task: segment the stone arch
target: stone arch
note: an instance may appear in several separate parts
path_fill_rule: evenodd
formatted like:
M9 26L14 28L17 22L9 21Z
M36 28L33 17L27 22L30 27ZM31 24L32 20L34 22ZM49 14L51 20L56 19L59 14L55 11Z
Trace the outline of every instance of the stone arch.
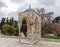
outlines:
M20 30L24 35L26 38L27 36L27 23L25 19L23 19L22 22Z
M31 19L25 16L26 17L21 17L20 24L21 25L20 28L21 30L22 22L24 21L24 19L27 25L27 36L28 34L32 29L31 28L31 24L30 26Z

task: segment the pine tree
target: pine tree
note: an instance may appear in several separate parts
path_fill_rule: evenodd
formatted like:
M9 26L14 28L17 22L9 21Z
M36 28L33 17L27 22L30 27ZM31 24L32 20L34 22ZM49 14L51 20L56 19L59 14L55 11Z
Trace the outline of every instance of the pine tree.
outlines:
M14 25L14 18L12 18L14 17L10 18L10 22L9 23L10 25Z
M15 19L14 24L14 26L17 27L18 25L18 23Z
M1 30L2 30L2 26L6 23L5 20L6 22L6 18L2 18L0 25Z
M7 24L9 24L9 20L7 16Z

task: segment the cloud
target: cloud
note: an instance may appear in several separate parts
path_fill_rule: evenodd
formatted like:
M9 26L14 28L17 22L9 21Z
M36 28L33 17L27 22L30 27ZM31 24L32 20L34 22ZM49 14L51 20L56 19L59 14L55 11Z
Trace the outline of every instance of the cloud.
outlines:
M50 4L54 4L54 1L50 0L51 1L45 0L47 1L41 0L5 0L7 1L2 1L9 7L5 8L5 7L1 9L2 11L7 12L13 12L19 10L17 11L21 10L20 11L27 9L30 4L31 4L33 9L36 8L42 8L40 7L50 8L48 7L53 8L53 6L50 6ZM8 3L7 4L7 2L8 2ZM47 4L47 2L48 2L48 3ZM48 5L48 6L47 7L47 5Z
M12 12L17 11L18 6L19 7L16 3L12 3L11 0L4 0L6 1L2 0L3 3L6 4L7 7L3 7L1 10L4 12Z
M46 6L55 5L56 1L57 0L41 0L41 4L48 5Z
M2 11L7 12L12 12L17 11L18 6L17 5L12 3L13 4L10 4L6 9L5 7L1 9Z
M5 12L4 14L1 10L0 13L0 22L2 17L3 18L5 14Z
M0 9L3 7L8 7L2 2L0 2Z
M28 9L28 6L31 5L34 10L35 8L45 8L47 12L53 11L54 12L54 17L59 16L60 15L60 0L1 0L0 7L2 9L0 11L2 11L0 12L0 17L1 15L4 15L4 17L7 17L8 16L8 17L12 17L13 16L15 19L17 19L17 13L25 10ZM7 6L6 8L5 6ZM6 15L6 14L8 14ZM1 13L2 12L2 13Z
M15 20L18 20L18 13L16 12L11 12L7 14L7 18L8 16L10 20L11 17L14 17Z
M19 4L23 1L24 3L24 0L11 0L11 2L14 2Z

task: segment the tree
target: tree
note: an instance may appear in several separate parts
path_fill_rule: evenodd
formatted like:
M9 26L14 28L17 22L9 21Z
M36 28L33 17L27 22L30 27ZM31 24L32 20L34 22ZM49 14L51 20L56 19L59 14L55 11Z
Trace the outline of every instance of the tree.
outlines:
M14 27L18 27L18 23L15 19L14 23Z
M56 24L54 23L44 23L42 27L42 35L43 33L42 37L43 37L47 34L56 34L56 30L57 32L56 28L58 28Z
M52 22L54 23L55 22L60 23L60 16L58 16L54 18Z
M56 36L60 36L60 23L53 23L55 27L54 32L54 33Z
M1 29L1 22L0 24L0 31Z
M4 18L2 18L0 25L1 30L2 32L2 27L6 22L5 23L6 19Z
M2 18L1 23L1 24L5 24L6 22L5 23L6 19L4 18Z
M9 24L9 20L7 16L7 24Z
M55 13L51 12L45 13L46 12L44 8L38 9L39 8L36 9L39 14L41 14L42 22L43 23L47 21L47 22L51 22L52 15Z
M13 16L10 20L9 24L12 25L14 25L14 20Z
M27 24L25 20L25 18L22 22L22 25L20 29L21 31L20 32L24 34L25 37L27 37Z
M53 22L51 21L53 13L54 12L50 12L46 13L46 10L44 8L38 9L39 8L36 9L39 14L41 14L41 16L42 20L41 18L42 23L41 21L42 26L41 24L42 30L41 29L42 33L41 31L42 35L40 36L43 36L48 29L50 30L50 26L49 23ZM48 23L45 25L43 24ZM43 27L43 25L44 25L44 26ZM46 27L45 28L45 26L46 26ZM44 31L45 31L45 32L44 33ZM50 31L49 31L49 32L50 32Z

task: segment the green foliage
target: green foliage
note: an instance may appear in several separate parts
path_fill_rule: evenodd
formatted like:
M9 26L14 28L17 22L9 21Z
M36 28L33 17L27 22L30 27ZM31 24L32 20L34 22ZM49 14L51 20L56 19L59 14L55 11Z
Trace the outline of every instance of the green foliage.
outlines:
M1 24L5 24L5 22L6 18L2 18L1 23Z
M15 19L14 23L14 27L18 27L18 23Z
M18 22L16 20L15 21L13 17L9 19L8 17L6 18L2 18L0 25L0 29L2 32L2 27L4 24L8 24L17 28L18 26Z
M3 18L2 19L0 24L0 28L2 31L2 26L6 23L5 20L7 19Z
M10 20L9 25L14 25L14 19L13 16Z
M6 24L4 25L3 25L2 29L2 33L6 35L18 35L18 28L16 28L13 26Z
M60 39L60 36L48 36L45 38L54 39Z
M7 24L9 24L9 20L7 16L7 21L6 19Z
M59 23L60 21L60 16L58 16L54 19L53 20L53 24L55 22Z

